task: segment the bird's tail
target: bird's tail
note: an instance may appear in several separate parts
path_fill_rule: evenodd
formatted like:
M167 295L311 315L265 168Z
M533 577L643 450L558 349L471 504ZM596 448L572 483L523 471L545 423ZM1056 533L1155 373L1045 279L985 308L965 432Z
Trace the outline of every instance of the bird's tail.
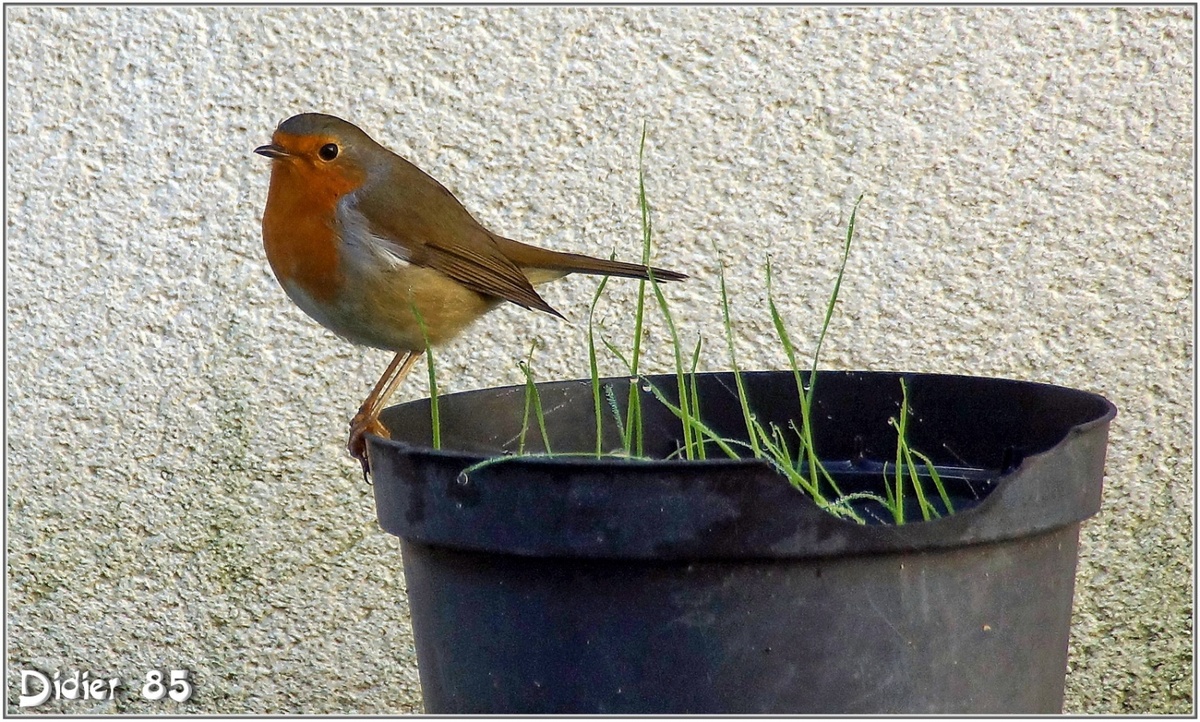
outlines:
M676 281L686 279L686 275L678 272L636 264L538 248L500 237L494 237L505 256L524 269L531 278L545 276L545 281L571 273L578 273L624 277L649 280L651 273L656 281Z

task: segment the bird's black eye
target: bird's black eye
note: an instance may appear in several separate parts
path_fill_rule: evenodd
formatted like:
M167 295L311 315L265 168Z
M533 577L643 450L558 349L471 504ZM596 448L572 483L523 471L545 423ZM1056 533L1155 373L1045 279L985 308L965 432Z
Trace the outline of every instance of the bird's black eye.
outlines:
M339 153L339 148L336 144L330 143L325 145L324 145L319 149L318 154L321 159L325 161L331 161L337 157Z

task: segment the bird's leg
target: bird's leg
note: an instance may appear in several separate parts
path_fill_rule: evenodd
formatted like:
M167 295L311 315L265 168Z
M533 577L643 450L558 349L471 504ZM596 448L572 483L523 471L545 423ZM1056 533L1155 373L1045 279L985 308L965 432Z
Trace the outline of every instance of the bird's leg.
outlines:
M347 449L350 455L361 462L365 478L369 471L369 464L366 447L365 435L369 433L385 437L390 436L378 419L379 414L387 401L420 358L420 353L415 351L397 353L387 368L350 422L350 431Z

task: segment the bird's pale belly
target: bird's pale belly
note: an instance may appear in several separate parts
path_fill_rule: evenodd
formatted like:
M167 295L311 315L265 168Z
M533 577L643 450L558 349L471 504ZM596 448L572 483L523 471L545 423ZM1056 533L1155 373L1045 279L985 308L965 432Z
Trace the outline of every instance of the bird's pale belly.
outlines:
M436 270L401 263L386 269L360 272L348 268L336 297L328 302L317 302L301 286L281 280L281 284L291 299L312 318L328 329L354 343L398 352L423 350L427 343L439 345L452 339L475 320L499 304L501 300L474 292ZM426 327L423 334L417 312Z

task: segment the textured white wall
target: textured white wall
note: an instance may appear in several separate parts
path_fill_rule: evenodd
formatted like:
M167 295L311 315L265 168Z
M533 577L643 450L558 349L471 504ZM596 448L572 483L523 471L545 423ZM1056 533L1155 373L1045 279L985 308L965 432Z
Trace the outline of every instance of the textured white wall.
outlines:
M446 183L487 226L518 239L591 254L638 256L637 149L642 121L649 123L646 166L661 263L693 275L669 291L680 326L709 340L705 369L722 368L714 244L727 263L745 367L778 367L784 362L763 307L763 260L773 257L779 299L802 348L812 347L852 201L863 193L858 239L827 348L826 367L993 374L1099 391L1116 403L1103 512L1085 526L1066 706L1072 712L1190 712L1191 700L1193 133L1192 9L453 8L7 8L7 391L8 691L13 712L18 668L80 669L132 678L153 667L189 667L199 689L189 709L210 713L415 711L421 709L397 541L377 529L371 492L342 450L345 422L388 359L386 353L350 348L289 304L267 269L258 232L269 164L251 153L287 115L316 109L348 118ZM584 314L596 281L574 277L544 292L574 323L507 307L439 357L446 392L520 381L515 359L540 340L536 363L542 379L585 375ZM128 694L115 703L62 702L41 711L173 711ZM635 283L612 282L604 314L616 342ZM653 368L666 368L661 327L648 337ZM422 373L397 398L424 395Z

